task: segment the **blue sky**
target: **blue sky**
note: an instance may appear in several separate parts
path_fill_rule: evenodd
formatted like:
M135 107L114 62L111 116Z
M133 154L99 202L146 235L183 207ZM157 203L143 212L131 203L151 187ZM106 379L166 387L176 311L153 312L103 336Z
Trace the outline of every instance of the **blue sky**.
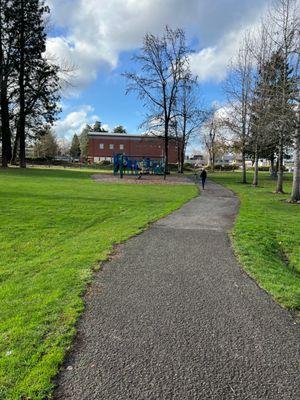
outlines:
M64 91L62 101L62 112L55 126L58 137L69 139L75 132L79 132L85 124L99 120L111 129L118 124L124 125L130 133L137 133L144 114L143 106L133 94L125 96L126 82L121 72L135 69L131 59L133 54L141 45L143 37L147 31L160 35L166 25L184 28L195 53L191 58L192 71L198 76L201 90L201 95L207 105L217 101L223 105L225 101L222 89L222 82L226 76L227 65L237 49L241 38L245 30L254 28L264 11L268 2L264 0L254 0L247 2L239 0L87 0L47 0L51 9L51 29L48 40L47 50L49 55L62 61L76 66L76 75L72 80L72 88Z

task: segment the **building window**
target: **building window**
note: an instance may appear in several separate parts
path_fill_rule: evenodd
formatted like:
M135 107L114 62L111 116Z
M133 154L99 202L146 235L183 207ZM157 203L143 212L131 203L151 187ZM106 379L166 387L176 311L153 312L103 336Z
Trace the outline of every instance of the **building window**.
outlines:
M102 143L99 144L99 149L104 149L104 144Z
M109 147L110 150L113 150L114 148L114 144L110 144Z
M120 150L124 150L124 144L120 144Z

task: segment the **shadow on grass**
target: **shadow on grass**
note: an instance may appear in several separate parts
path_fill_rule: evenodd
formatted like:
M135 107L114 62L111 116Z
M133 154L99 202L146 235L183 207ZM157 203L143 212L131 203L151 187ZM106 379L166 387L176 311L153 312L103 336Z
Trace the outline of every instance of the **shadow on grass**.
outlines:
M53 168L53 169L44 167L46 168L30 168L22 169L16 168L0 169L0 174L4 175L6 174L11 176L12 175L18 177L38 178L42 178L46 179L49 178L53 179L60 178L67 179L65 178L74 179L89 179L92 174L99 173L109 173L109 171L104 172L99 170L88 170L84 169L76 171L71 169L57 169Z

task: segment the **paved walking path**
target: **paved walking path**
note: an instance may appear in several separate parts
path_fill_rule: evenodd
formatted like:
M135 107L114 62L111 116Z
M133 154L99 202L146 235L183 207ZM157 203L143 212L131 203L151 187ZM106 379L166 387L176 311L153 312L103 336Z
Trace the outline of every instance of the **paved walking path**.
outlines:
M207 189L202 196L191 201L180 210L154 224L151 228L122 246L120 255L104 265L103 270L96 274L94 283L87 296L87 307L79 326L79 332L72 352L59 378L55 399L90 400L151 400L177 399L222 400L236 399L241 400L300 400L300 369L299 365L300 331L288 313L282 309L241 270L232 252L227 232L231 228L239 203L230 191L209 182Z

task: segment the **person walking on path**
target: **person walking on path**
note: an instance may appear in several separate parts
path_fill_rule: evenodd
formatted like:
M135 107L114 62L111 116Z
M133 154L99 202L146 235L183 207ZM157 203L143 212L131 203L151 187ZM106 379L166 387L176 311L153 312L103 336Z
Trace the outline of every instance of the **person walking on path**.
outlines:
M203 191L205 189L205 185L207 177L207 173L205 168L203 168L200 175L201 180L202 184Z

